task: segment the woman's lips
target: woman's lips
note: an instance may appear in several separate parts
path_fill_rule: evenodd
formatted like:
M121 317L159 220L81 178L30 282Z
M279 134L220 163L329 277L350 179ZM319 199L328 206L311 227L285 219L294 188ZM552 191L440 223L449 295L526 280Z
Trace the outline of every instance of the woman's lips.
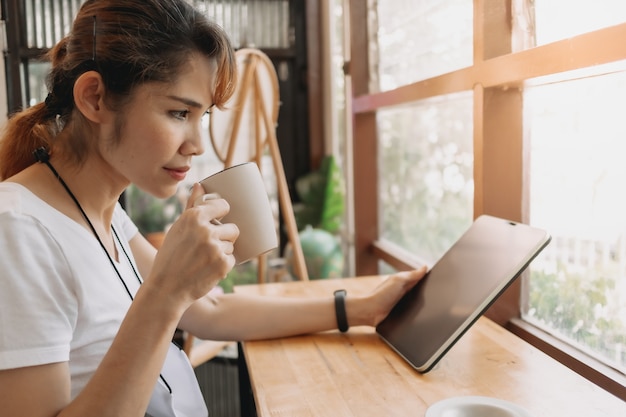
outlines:
M183 167L179 168L165 168L165 169L171 177L177 181L183 181L186 177L188 170L189 172L189 167Z

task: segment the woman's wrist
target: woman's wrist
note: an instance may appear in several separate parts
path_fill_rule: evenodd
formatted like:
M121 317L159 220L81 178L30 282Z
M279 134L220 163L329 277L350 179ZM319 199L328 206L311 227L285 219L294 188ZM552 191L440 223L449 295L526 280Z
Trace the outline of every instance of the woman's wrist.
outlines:
M147 309L152 310L151 313L159 317L166 322L173 321L177 323L188 308L192 304L173 296L171 292L165 291L157 285L151 285L146 282L138 290L135 297L134 304L145 304Z
M365 297L352 295L347 292L344 302L348 326L352 327L371 324L370 316L368 312L368 303Z

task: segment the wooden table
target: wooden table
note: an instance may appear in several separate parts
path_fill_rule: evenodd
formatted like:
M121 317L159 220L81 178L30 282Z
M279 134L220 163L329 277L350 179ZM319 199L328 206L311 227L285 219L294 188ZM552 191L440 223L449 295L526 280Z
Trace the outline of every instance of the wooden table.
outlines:
M494 397L510 401L526 408L536 417L577 417L626 416L626 403L596 386L498 325L483 317L474 325L429 373L419 374L377 337L372 327L353 327L345 335L335 331L282 339L241 343L258 416L329 416L381 416L423 416L429 406L441 400L455 396L474 395ZM380 276L331 280L323 280L239 286L234 291L249 294L295 296L331 296L336 288L346 288L349 294L367 293L381 280Z

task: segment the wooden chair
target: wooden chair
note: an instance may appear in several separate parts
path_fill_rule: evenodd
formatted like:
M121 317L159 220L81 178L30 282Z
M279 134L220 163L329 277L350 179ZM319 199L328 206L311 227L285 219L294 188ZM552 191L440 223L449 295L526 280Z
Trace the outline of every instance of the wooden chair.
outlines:
M292 204L276 135L276 127L280 102L278 80L272 61L262 51L252 48L244 48L236 52L238 71L238 84L230 102L226 104L224 111L216 110L210 114L209 135L216 155L223 163L225 168L248 161L255 161L263 175L262 157L268 153L271 158L277 185L279 203L289 242L292 247L294 259L293 265L296 278L300 280L308 280L308 274L300 242ZM265 281L266 260L264 256L259 258L258 279L260 283Z
M270 154L277 185L279 203L289 242L293 252L293 268L296 280L309 280L299 237L291 200L276 136L276 128L279 106L279 92L277 75L272 62L261 50L251 48L239 49L236 53L239 76L237 86L231 102L227 103L224 111L216 110L210 114L209 134L215 153L223 163L225 168L244 162L255 161L264 175L261 163L263 155ZM185 334L183 348L194 367L206 362L218 354L231 342L215 341L200 341L190 334ZM266 281L267 255L261 255L258 260L257 276L259 284Z
M224 341L199 340L187 333L185 337L185 342L183 346L184 353L186 353L193 368L197 367L217 356L219 354L227 347L236 342Z

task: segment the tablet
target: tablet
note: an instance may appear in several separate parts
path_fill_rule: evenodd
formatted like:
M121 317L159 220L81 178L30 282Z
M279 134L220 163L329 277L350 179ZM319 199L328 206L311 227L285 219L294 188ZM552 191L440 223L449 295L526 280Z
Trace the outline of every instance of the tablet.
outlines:
M550 236L546 231L523 224L483 214L475 220L470 227L432 267L421 281L399 301L389 314L376 328L378 335L413 367L423 373L430 371L445 354L498 297L511 284L550 241Z

